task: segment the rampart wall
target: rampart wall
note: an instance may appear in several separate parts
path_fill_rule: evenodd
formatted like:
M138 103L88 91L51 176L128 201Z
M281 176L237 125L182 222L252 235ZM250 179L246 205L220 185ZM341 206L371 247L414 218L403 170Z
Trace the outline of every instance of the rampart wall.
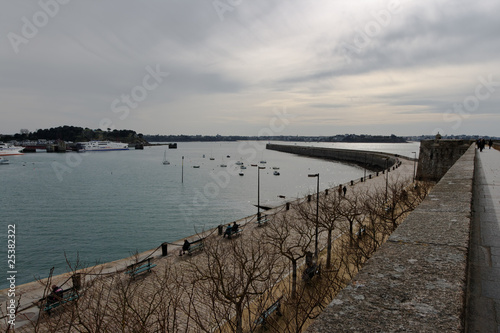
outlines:
M436 185L427 197L392 234L389 239L368 261L352 282L342 290L313 324L309 327L308 332L366 331L381 332L403 331L422 332L462 332L464 328L465 301L467 277L467 261L471 215L475 149L474 145L469 145L466 151L451 167Z
M470 147L471 142L467 140L445 140L437 139L435 140L423 140L420 144L419 161L416 176L417 180L439 181L446 173L464 153Z

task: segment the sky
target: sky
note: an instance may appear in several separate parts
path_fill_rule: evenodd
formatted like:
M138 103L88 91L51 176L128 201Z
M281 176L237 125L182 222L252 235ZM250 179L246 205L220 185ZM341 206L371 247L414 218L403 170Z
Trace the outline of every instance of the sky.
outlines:
M2 0L0 19L0 91L1 107L0 134L10 134L65 125L106 129L131 129L143 134L262 135L302 135L371 134L375 135L466 134L498 136L500 89L500 0L379 1L375 0L154 0L142 1L120 0L94 1L63 0L13 1Z

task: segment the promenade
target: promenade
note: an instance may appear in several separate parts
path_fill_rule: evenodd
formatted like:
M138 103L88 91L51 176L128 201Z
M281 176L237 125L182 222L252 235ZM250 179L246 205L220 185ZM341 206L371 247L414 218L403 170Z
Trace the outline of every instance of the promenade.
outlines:
M493 149L486 149L482 152L476 151L473 204L473 218L470 247L468 304L466 321L468 332L500 332L500 152Z
M85 269L81 272L84 277L83 285L92 284L95 276L110 277L105 280L100 280L106 288L110 288L112 283L128 278L124 273L127 266L146 257L150 257L153 263L157 265L152 272L140 278L133 284L142 289L141 296L149 295L149 298L156 297L161 293L167 293L161 297L170 297L166 290L166 284L162 284L162 288L158 287L168 270L183 271L187 268L206 265L204 256L200 255L179 257L178 252L184 240L180 240L168 246L168 256L162 256L159 248L139 254L135 257L128 258ZM16 287L16 298L20 298L18 312L15 319L16 325L16 331L30 331L30 326L40 318L44 320L51 321L50 317L46 318L40 315L39 309L34 303L44 296L44 286L53 284L62 285L64 289L71 287L72 283L71 278L72 272L58 276L54 276L50 282L45 280L33 282ZM387 181L390 185L394 182L412 178L415 166L413 161L402 159L399 168L394 168L387 174L380 173L378 178L373 171L366 173L372 175L371 179L362 182L354 179L354 185L347 184L347 196L355 189L362 192L372 189L385 187ZM261 237L262 231L266 228L257 228L254 215L237 221L244 229L242 237L248 239ZM219 241L216 229L207 231L203 234L187 237L191 241L209 235L212 240ZM1 308L5 311L8 300L8 289L0 291ZM277 215L284 212L284 206L280 206L265 212L265 215ZM320 249L326 245L326 235L322 234L319 239ZM198 310L201 314L210 312L201 305ZM82 306L92 305L92 300L87 303L83 298L79 303L83 301ZM230 247L230 242L223 240L220 245ZM182 281L182 287L189 283L189 277ZM291 203L292 207L304 198ZM5 317L0 327L5 328ZM175 292L175 287L171 287L170 292ZM180 329L188 329L181 324ZM330 191L337 191L337 186ZM84 294L87 299L90 295Z

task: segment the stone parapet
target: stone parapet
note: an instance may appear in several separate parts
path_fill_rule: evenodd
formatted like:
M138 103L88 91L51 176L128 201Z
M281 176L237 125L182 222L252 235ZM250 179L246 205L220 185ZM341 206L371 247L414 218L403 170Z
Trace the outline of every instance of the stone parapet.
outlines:
M381 332L407 331L412 332L462 332L464 328L465 298L467 278L467 260L470 230L475 148L472 144L442 178L423 202L416 208L366 264L352 282L342 290L313 324L309 327L308 332L332 332L341 331L364 332L368 331Z

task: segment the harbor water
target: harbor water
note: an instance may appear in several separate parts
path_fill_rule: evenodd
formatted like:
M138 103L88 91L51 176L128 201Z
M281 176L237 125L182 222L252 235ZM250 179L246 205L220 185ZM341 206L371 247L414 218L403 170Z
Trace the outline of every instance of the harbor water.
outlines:
M255 164L267 167L260 171L260 205L275 206L316 191L316 179L306 177L311 173L320 173L320 189L329 188L363 176L365 170L357 166L265 150L265 142L245 142L198 142L178 143L178 149L168 149L167 145L148 147L142 150L78 153L35 153L8 157L10 164L0 166L1 197L0 204L2 227L2 254L7 258L7 237L9 225L15 225L16 235L15 254L18 285L48 276L52 267L56 275L69 270L66 260L84 267L128 257L133 254L155 248L164 242L171 242L207 229L256 213L258 169L250 165ZM418 152L419 143L395 144L306 143L310 145L352 149L383 151L413 157L413 152ZM0 289L8 287L5 279L0 282ZM169 165L162 164L165 152ZM238 161L242 162L246 169L239 168ZM10 271L4 260L4 272ZM280 176L272 175L277 167Z

